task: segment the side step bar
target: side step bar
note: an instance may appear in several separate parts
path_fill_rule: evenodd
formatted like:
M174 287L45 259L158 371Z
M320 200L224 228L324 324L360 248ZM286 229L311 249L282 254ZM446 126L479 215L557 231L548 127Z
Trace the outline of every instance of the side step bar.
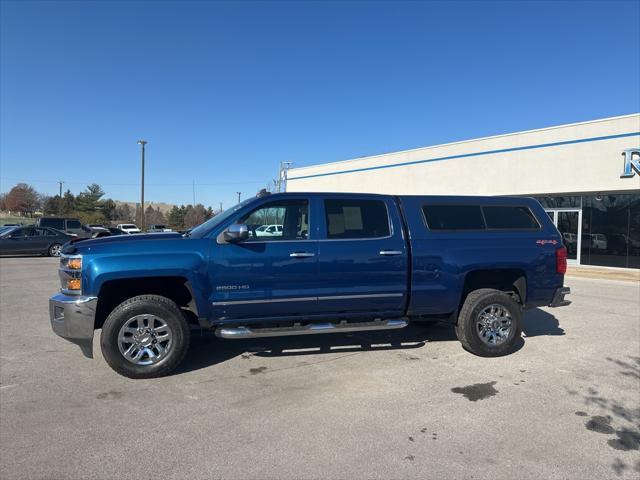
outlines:
M370 322L350 323L312 323L307 325L277 328L256 328L254 329L242 326L240 327L220 327L215 330L215 335L222 338L231 339L240 339L294 335L333 333L356 332L379 330L388 330L404 328L408 325L408 321L401 319L394 319L390 320L379 320Z

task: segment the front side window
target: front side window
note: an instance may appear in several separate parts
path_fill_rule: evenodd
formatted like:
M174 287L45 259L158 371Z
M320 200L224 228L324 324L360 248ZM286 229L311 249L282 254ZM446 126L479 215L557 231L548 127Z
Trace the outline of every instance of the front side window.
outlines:
M33 228L27 227L29 228L20 228L13 230L9 236L12 238L21 238L27 236L29 236Z
M270 203L262 206L241 218L237 223L247 225L249 230L249 236L248 242L263 241L298 240L308 240L309 230L308 200L288 200Z
M327 238L332 239L373 238L386 237L390 235L389 217L385 203L378 200L329 199L324 201L327 230Z

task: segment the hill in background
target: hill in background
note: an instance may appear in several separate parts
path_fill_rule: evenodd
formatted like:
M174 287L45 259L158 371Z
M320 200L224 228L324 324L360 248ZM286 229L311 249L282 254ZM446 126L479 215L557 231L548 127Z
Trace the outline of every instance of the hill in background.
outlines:
M159 209L165 215L173 208L173 204L164 203L160 202L153 202L145 201L145 209L150 206L154 209ZM136 206L139 205L139 202L126 202L115 200L114 201L117 207L127 204L133 213L136 211Z

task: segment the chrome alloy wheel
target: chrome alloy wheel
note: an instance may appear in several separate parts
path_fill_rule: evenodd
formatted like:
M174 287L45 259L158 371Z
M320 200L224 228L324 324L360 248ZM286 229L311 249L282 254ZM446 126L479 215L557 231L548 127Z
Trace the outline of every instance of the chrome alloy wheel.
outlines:
M50 256L57 257L59 257L61 253L62 249L62 246L59 244L55 244L50 247L49 252Z
M170 351L172 344L172 331L164 320L154 315L148 314L137 315L128 320L121 328L118 335L118 347L122 355L130 362L140 366L151 365L157 363L167 356Z
M496 304L491 304L483 309L479 314L476 320L476 326L479 337L484 343L492 347L500 345L506 341L511 333L512 321L510 313L504 306Z

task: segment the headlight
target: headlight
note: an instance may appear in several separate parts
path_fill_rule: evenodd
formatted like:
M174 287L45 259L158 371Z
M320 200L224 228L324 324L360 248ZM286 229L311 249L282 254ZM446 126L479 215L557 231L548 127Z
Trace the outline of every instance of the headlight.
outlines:
M77 278L71 278L73 279L68 279L66 285L66 290L75 291L80 291L81 289L81 279Z
M82 257L78 255L74 256L66 256L62 255L60 258L60 268L64 270L82 270Z
M62 292L68 294L75 295L79 295L81 292L82 256L78 255L69 256L63 255L60 258L59 278L60 277Z

